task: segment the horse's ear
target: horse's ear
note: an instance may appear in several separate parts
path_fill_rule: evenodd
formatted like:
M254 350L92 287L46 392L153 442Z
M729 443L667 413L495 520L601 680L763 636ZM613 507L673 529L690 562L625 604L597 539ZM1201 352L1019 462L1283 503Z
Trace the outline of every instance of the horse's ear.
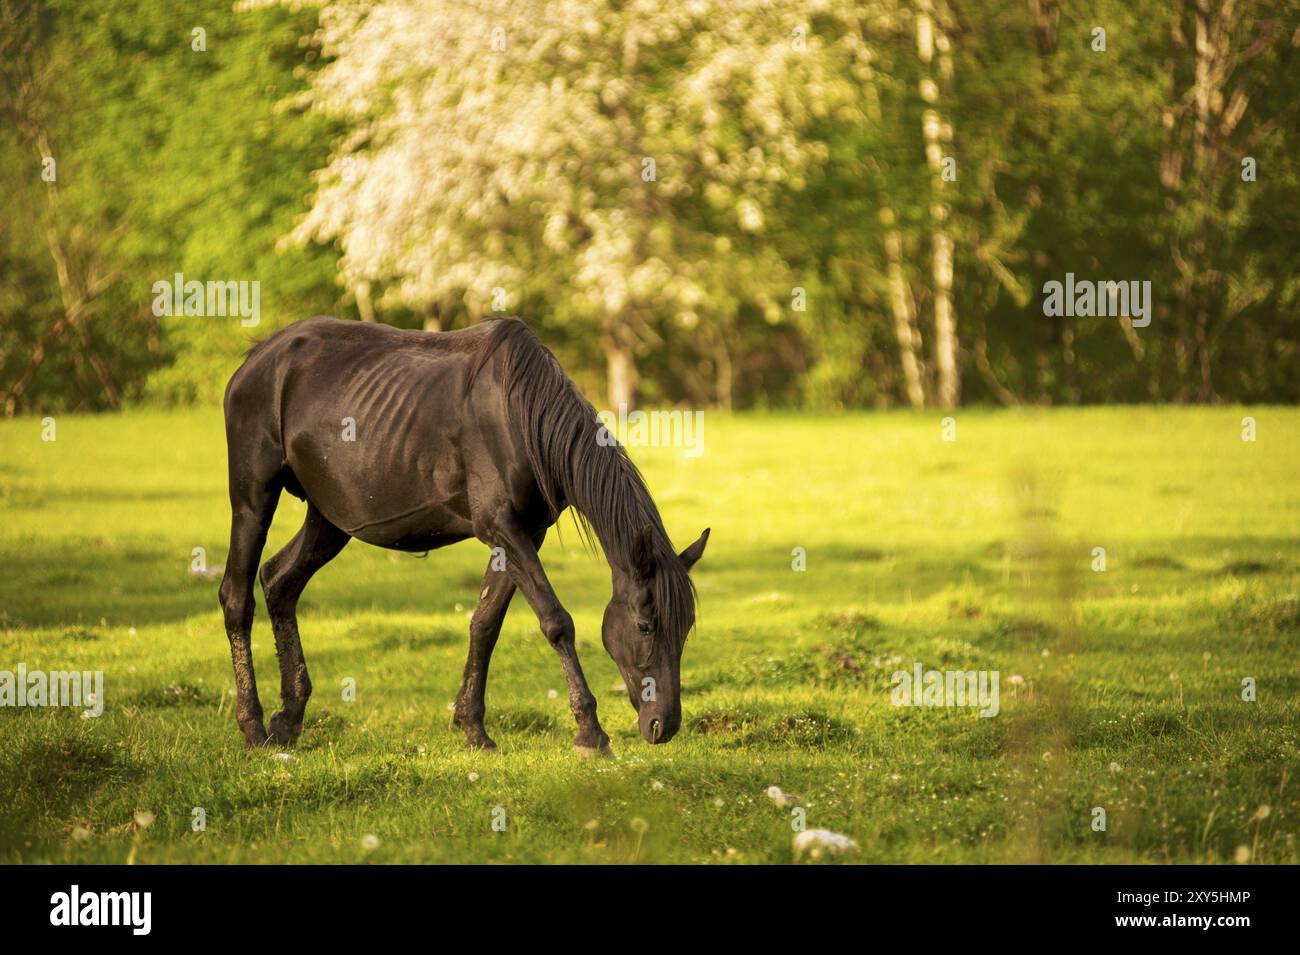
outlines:
M641 579L647 579L653 576L655 571L654 548L654 528L647 523L636 535L633 541L631 553L633 571Z
M702 556L710 534L710 529L706 528L699 538L680 553L679 557L685 566L689 571Z

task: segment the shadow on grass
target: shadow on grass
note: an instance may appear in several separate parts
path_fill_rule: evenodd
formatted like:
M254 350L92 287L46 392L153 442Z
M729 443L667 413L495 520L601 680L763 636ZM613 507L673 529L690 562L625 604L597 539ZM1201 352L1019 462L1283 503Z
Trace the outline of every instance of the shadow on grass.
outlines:
M123 756L119 746L70 731L66 735L27 741L15 749L0 751L0 778L5 781L6 797L0 805L0 856L21 849L25 842L35 837L52 834L66 819L84 809L102 789L127 785L145 777L145 768Z
M106 620L113 626L165 625L208 613L219 620L218 579L189 576L190 550L89 537L81 544L10 543L0 554L6 574L0 588L0 619L9 627L74 626ZM875 602L923 601L959 582L998 593L1016 580L1020 555L1000 539L946 549L843 546L809 547L807 573L792 572L789 553L779 546L764 552L711 554L695 576L709 588L700 605L707 614L708 604L778 593L797 605L812 599L869 598ZM325 615L340 615L366 610L430 612L458 604L471 608L477 600L482 548L470 541L419 560L354 543L340 558L322 570L305 592L303 606ZM1203 537L1187 540L1154 540L1112 547L1107 582L1129 574L1162 575L1172 580L1192 572L1187 563L1197 559L1213 566L1212 577L1259 578L1295 573L1298 562L1279 555L1295 551L1294 541L1284 538ZM594 557L580 560L557 554L546 558L552 579L571 612L599 609L609 597L604 561ZM1089 553L1080 550L1080 577L1087 580ZM208 562L217 566L224 558L224 550L211 549ZM260 588L254 588L260 615L264 612ZM427 637L436 643L446 634Z

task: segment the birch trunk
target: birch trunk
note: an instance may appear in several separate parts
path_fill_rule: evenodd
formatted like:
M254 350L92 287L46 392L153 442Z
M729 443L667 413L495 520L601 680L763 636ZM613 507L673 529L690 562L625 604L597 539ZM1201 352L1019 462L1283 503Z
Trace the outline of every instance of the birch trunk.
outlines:
M931 171L931 269L934 310L934 358L936 373L936 403L943 408L953 408L960 402L960 379L957 363L956 313L952 297L954 246L948 227L949 206L946 200L943 172L943 144L952 138L951 126L943 121L939 108L943 84L952 82L952 63L950 42L942 27L941 18L947 12L942 0L917 0L915 17L917 52L923 67L920 85L921 99L931 107L924 110L922 123L927 163Z
M1287 29L1282 20L1266 17L1247 30L1241 29L1253 4L1236 0L1192 0L1190 30L1194 73L1191 88L1180 95L1170 59L1170 104L1164 115L1166 140L1161 172L1163 183L1173 203L1193 212L1185 235L1171 235L1171 256L1179 274L1175 355L1179 380L1178 400L1218 401L1212 378L1214 337L1210 325L1225 314L1227 281L1213 250L1221 248L1228 200L1223 185L1243 148L1237 130L1250 102L1244 67L1272 45ZM1189 47L1181 16L1172 33L1175 52ZM1190 141L1185 164L1183 142Z
M921 338L916 319L915 304L903 270L902 234L896 223L896 218L892 209L886 206L880 214L881 222L888 227L885 240L888 282L895 334L899 345L901 368L908 400L913 409L925 407L926 399L921 372Z

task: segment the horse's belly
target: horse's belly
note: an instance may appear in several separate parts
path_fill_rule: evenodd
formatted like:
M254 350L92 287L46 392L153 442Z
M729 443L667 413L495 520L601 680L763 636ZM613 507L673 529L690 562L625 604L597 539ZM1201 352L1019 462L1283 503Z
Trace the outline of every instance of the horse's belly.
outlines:
M325 446L300 433L289 443L288 463L305 495L326 518L355 538L377 546L413 551L428 551L473 536L462 472L451 454L438 456L436 448L426 448L421 455L371 454L358 457L346 446L339 448L331 441Z
M422 552L432 550L465 540L473 534L469 525L454 515L444 513L422 512L414 515L374 523L349 531L356 538L372 545L403 551Z

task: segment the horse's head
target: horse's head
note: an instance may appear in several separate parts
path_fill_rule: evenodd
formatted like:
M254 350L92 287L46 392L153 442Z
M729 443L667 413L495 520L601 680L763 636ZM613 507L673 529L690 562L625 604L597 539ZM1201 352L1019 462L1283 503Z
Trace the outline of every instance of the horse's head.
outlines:
M604 613L602 641L621 672L632 706L637 710L640 733L651 744L668 742L681 726L680 663L686 637L694 622L694 597L687 573L702 555L710 532L706 529L698 540L676 555L658 530L646 525L635 538L626 570L614 565L614 593Z

